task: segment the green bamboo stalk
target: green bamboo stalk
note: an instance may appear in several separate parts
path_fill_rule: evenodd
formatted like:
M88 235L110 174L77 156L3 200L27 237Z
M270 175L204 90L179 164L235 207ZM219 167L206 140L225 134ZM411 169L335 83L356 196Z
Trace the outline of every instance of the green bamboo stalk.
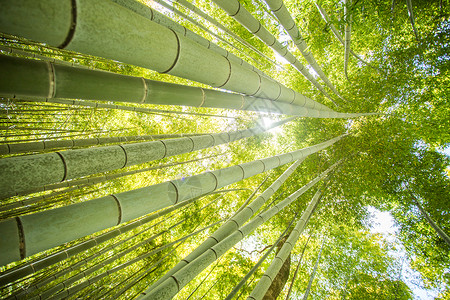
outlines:
M259 98L232 93L228 93L196 87L179 85L101 71L83 69L75 67L58 65L53 63L8 56L0 55L0 65L8 76L0 77L0 94L6 97L16 98L25 97L34 97L40 100L47 98L61 98L126 102L150 104L177 105L259 111L297 115L311 116L334 117L333 113L328 111L320 111L314 108L307 108L280 102L274 102L267 98ZM299 101L303 99L301 95L296 93L292 90L277 89L276 93L283 97L290 96L288 102Z
M247 299L258 300L262 299L266 293L276 275L277 275L279 271L290 254L298 239L302 233L313 210L320 200L322 192L321 189L318 189L299 220L281 249L276 255L272 262L263 275L258 283L255 287L250 294Z
M190 10L209 22L222 31L230 36L236 40L244 46L250 49L271 63L279 67L282 67L274 61L252 45L243 39L225 26L215 19L211 17L200 9L185 0L173 0L178 3L179 3Z
M298 272L303 256L312 234L310 234L304 246L298 262L296 267L295 271L291 280L291 285L290 283L289 289L286 296L285 300L289 300L290 296L295 280L297 276Z
M73 51L115 60L169 74L217 87L248 95L261 96L265 98L303 105L314 109L317 103L274 82L202 46L171 30L111 1L103 0L77 0L76 5L74 1L64 0L43 0L38 3L32 0L8 1L4 0L0 14L0 31ZM57 93L58 84L46 85L43 77L32 85L40 91L40 97L65 97ZM142 88L143 80L129 80L128 90L135 90L125 95L139 103L147 97ZM67 76L58 77L58 72L68 67L47 63L44 69L61 83L70 86L76 82L67 80ZM122 98L124 90L120 91L113 98ZM87 83L90 79L85 75L82 80ZM104 90L103 85L101 89L95 86L95 90ZM86 92L77 86L80 93ZM82 97L66 97L71 98L85 99ZM9 81L16 81L11 76ZM56 10L59 14L51 14ZM141 86L140 90L134 87ZM91 71L83 69L84 72Z
M217 244L206 251L190 263L188 267L183 268L164 281L153 289L151 287L146 291L146 295L141 299L150 299L154 300L161 299L167 299L176 295L181 289L210 264L213 262L246 236L251 233L264 223L269 220L278 213L297 199L304 191L306 187L302 187L282 201L263 213L259 214L249 222Z
M316 102L308 101L309 107L296 105L305 103L305 97L291 90L277 89L277 95L289 95L290 102L298 104L294 105L278 101L271 101L269 97L260 98L229 93L195 87L148 80L138 77L127 76L103 71L89 70L66 66L60 66L47 62L0 55L0 66L8 76L0 77L0 95L11 98L32 97L39 101L43 98L61 98L127 102L151 104L176 105L259 111L320 118L350 118L371 114L357 114L341 113L333 111ZM77 102L68 102L72 104Z
M327 147L340 140L343 136L339 136L325 142L299 150L230 167L175 180L169 181L121 193L111 195L63 207L6 220L0 223L0 241L1 265L24 258L39 252L96 232L108 228L124 223L169 206L201 196L233 183L299 159ZM56 222L58 226L54 226Z
M295 119L297 117L292 117L274 123L267 128L259 126L244 130L214 134L154 141L78 149L50 153L11 157L0 159L0 177L4 179L0 183L0 197L51 184L95 174L119 169L172 156L212 147L256 135Z
M417 207L420 211L429 224L435 231L445 242L449 247L450 245L450 237L444 232L440 226L436 224L423 207L418 200L414 195L408 188L408 192L412 199L412 201Z
M40 140L42 141L59 139L66 138L71 138L85 136L91 135L108 133L120 131L125 131L125 129L116 129L118 130L98 131L87 131L89 132L84 131L83 133L67 135L52 137L47 136L42 138L38 138L38 137L31 139L22 139L18 140L16 139L12 140L12 141L17 142L27 142ZM11 141L0 141L0 144L10 143ZM24 136L33 135L40 135L38 134L28 134ZM47 134L44 135L48 135L48 132Z
M221 223L224 220L221 220L185 236L174 241L166 244L158 248L147 253L142 254L119 265L89 279L69 288L62 292L46 299L52 300L57 299L62 299L66 297L74 294L80 291L91 284L92 284L107 276L123 269L135 263L153 255L167 248L188 238L216 225Z
M118 236L125 232L127 232L156 219L182 207L183 207L199 199L201 197L196 197L159 211L155 213L136 220L125 225L114 229L85 241L64 249L48 256L28 262L24 265L20 265L4 272L0 275L0 286L16 281L26 276L33 274L65 259L91 248ZM228 190L220 190L209 193L203 196L220 193L226 193L237 189L230 189Z
M341 35L334 25L329 21L329 17L325 10L316 2L315 3L315 4L320 14L326 23L326 24L331 30L338 41L344 46L345 46L345 42ZM349 50L350 54L351 54L357 59L368 66L376 70L381 73L383 73L380 69L374 66L363 59L350 48Z
M277 53L283 57L308 80L325 96L336 105L334 101L331 97L316 80L310 73L306 67L298 61L292 53L284 46L255 18L242 6L238 0L212 0L229 15L242 25L250 32L260 39L264 43L271 48ZM305 105L310 107L308 103L312 103L313 100L305 97ZM324 105L320 104L320 109L327 110L328 108Z
M75 186L90 186L122 177L126 176L159 169L166 168L172 166L184 164L215 157L220 156L225 154L218 154L182 162L178 162L166 164L159 165L150 167L112 174L108 174L69 181L65 181L60 183L54 184L46 185L38 189L29 190L25 191L18 196L34 193ZM18 201L17 204L10 204L14 206L21 205L28 205L30 200L26 199L27 200Z
M325 243L325 239L324 237L318 256L314 267L313 272L310 277L307 288L304 295L303 300L307 300L308 297L311 289L312 283L314 279L318 266L321 256L322 251Z
M350 52L351 36L351 30L352 16L349 12L348 6L352 5L351 4L351 0L344 0L344 17L345 15L347 21L345 27L345 34L344 55L344 73L348 81L348 61Z
M420 42L420 38L416 28L415 25L414 13L413 12L412 1L410 0L406 0L407 7L409 19L415 36L418 42Z
M54 141L45 141L47 140L33 142L23 143L1 144L0 147L0 155L15 154L33 152L43 152L57 150L79 148L109 144L140 141L152 141L160 139L204 135L195 133L193 134L161 134L147 135L127 136L105 137L81 139L58 140Z
M328 88L330 88L337 96L343 100L343 98L325 74L313 56L311 52L308 51L308 47L299 30L294 20L289 12L285 6L282 0L264 0L269 6L271 10L276 16L279 21L288 33L293 41L304 57L310 65L317 73L324 82Z

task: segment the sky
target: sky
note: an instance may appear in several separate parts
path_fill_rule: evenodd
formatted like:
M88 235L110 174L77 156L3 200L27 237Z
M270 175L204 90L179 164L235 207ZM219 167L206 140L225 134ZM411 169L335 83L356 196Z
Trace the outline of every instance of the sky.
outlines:
M411 269L406 259L407 255L404 248L396 237L398 232L394 219L390 213L380 211L373 207L369 207L369 212L373 215L370 231L372 233L381 233L389 242L393 242L399 245L396 250L392 255L400 259L404 259L402 270L402 279L411 289L414 295L414 300L433 300L438 294L438 292L433 290L428 290L423 287L423 282L420 278L419 273ZM445 150L450 151L450 147Z

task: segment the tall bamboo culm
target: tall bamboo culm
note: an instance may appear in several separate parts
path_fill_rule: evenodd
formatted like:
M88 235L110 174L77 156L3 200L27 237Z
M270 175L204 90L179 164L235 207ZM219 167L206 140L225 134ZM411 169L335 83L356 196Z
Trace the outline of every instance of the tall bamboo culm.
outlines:
M267 128L260 126L256 126L249 129L229 132L163 140L106 146L78 149L48 153L23 156L18 156L0 159L0 177L4 179L0 183L0 198L20 193L27 190L39 189L43 186L104 172L115 170L180 154L187 153L231 142L263 133ZM271 129L296 118L292 117L272 124Z
M340 113L329 109L316 102L312 102L306 105L301 96L292 90L288 91L290 100L286 102L275 101L265 96L261 98L201 88L157 81L147 79L108 72L58 64L53 62L34 60L4 55L0 55L0 65L4 71L0 76L0 95L4 97L16 98L27 97L36 97L38 102L45 98L52 99L76 99L126 102L146 104L179 105L197 107L203 107L257 111L308 117L327 118L349 118L366 115L362 114ZM65 104L76 104L76 100L69 101L65 100ZM278 89L276 93L282 93L282 89ZM55 100L47 102L58 102Z
M264 0L269 6L271 10L288 33L293 41L304 57L325 83L339 98L343 99L339 92L336 89L325 74L313 56L311 52L308 51L308 47L291 15L285 6L282 0Z

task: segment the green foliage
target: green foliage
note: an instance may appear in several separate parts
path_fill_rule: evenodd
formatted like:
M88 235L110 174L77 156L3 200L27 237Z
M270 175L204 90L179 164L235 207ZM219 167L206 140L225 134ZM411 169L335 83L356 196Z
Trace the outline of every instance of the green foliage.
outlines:
M412 1L420 40L413 35L404 1L352 1L352 49L381 71L377 71L350 57L348 82L343 74L343 46L336 40L311 0L285 1L312 53L329 78L348 102L338 100L340 112L380 112L375 116L361 117L354 120L303 118L284 125L282 133L273 131L233 143L110 172L116 173L210 156L214 157L184 165L165 167L58 194L49 191L3 200L2 206L46 194L45 199L35 204L1 212L1 218L20 216L67 205L254 160L313 145L345 133L350 133L342 141L319 153L309 156L289 179L262 208L267 208L294 192L339 159L343 163L329 176L324 196L292 254L292 266L296 266L308 233L316 232L305 252L298 277L294 284L293 296L302 297L320 247L320 235L328 238L310 296L314 299L412 299L412 293L401 273L403 266L393 254L395 247L379 235L369 233L370 222L367 207L372 206L393 214L398 228L398 237L406 252L411 267L419 273L426 287L438 290L442 300L449 297L450 275L450 247L436 233L422 215L413 201L413 195L443 231L450 234L449 201L450 197L449 158L439 152L450 145L449 59L450 7L447 1ZM16 99L3 99L0 105L4 123L3 141L12 143L23 140L70 139L68 132L75 130L82 137L221 132L251 127L265 119L277 120L281 117L266 114L215 109L149 105L144 107L182 112L196 112L235 117L231 119L172 114L168 112L151 114L118 110L84 109L61 104L20 102ZM84 278L88 279L115 266L158 248L214 222L228 218L251 195L249 190L207 196L169 215L164 216L43 270L2 290L2 297L15 293L112 245L117 246L82 266L83 271L112 255L119 255L115 262ZM211 265L179 292L177 299L185 299L197 288L193 298L223 299L264 253L263 249L275 242L295 214L304 210L317 188L318 184L237 246L226 253L216 267ZM214 229L208 230L134 264L93 284L76 295L81 298L109 298L132 279L136 281L120 298L135 298L200 244ZM237 42L177 3L177 8L236 46L238 50L214 38L193 24L171 13L170 17L190 30L210 40L257 67L285 85L331 107L331 103L289 65L282 70ZM114 61L58 49L8 36L1 36L1 45L39 55L106 71L187 85L204 86L195 82ZM191 1L273 60L275 56L270 49L210 1ZM284 39L286 34L261 1L246 1L240 3L277 38ZM330 16L330 20L342 34L347 21L341 2L325 0L319 2ZM254 190L268 174L269 178L259 193L269 186L288 166L282 167L229 186ZM99 235L97 233L1 268L2 271L23 265ZM243 297L249 294L273 258L272 253L242 290ZM120 252L152 235L163 233L139 249L121 257ZM79 268L42 287L42 291L78 273ZM284 41L288 49L307 65L292 42ZM31 110L57 109L55 113L36 114ZM149 227L147 234L138 234Z

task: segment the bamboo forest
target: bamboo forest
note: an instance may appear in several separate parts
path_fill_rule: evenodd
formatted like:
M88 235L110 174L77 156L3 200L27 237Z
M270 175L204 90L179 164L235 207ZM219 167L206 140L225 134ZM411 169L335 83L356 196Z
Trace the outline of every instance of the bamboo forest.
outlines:
M0 0L0 299L354 299L363 300L450 299L450 0Z

